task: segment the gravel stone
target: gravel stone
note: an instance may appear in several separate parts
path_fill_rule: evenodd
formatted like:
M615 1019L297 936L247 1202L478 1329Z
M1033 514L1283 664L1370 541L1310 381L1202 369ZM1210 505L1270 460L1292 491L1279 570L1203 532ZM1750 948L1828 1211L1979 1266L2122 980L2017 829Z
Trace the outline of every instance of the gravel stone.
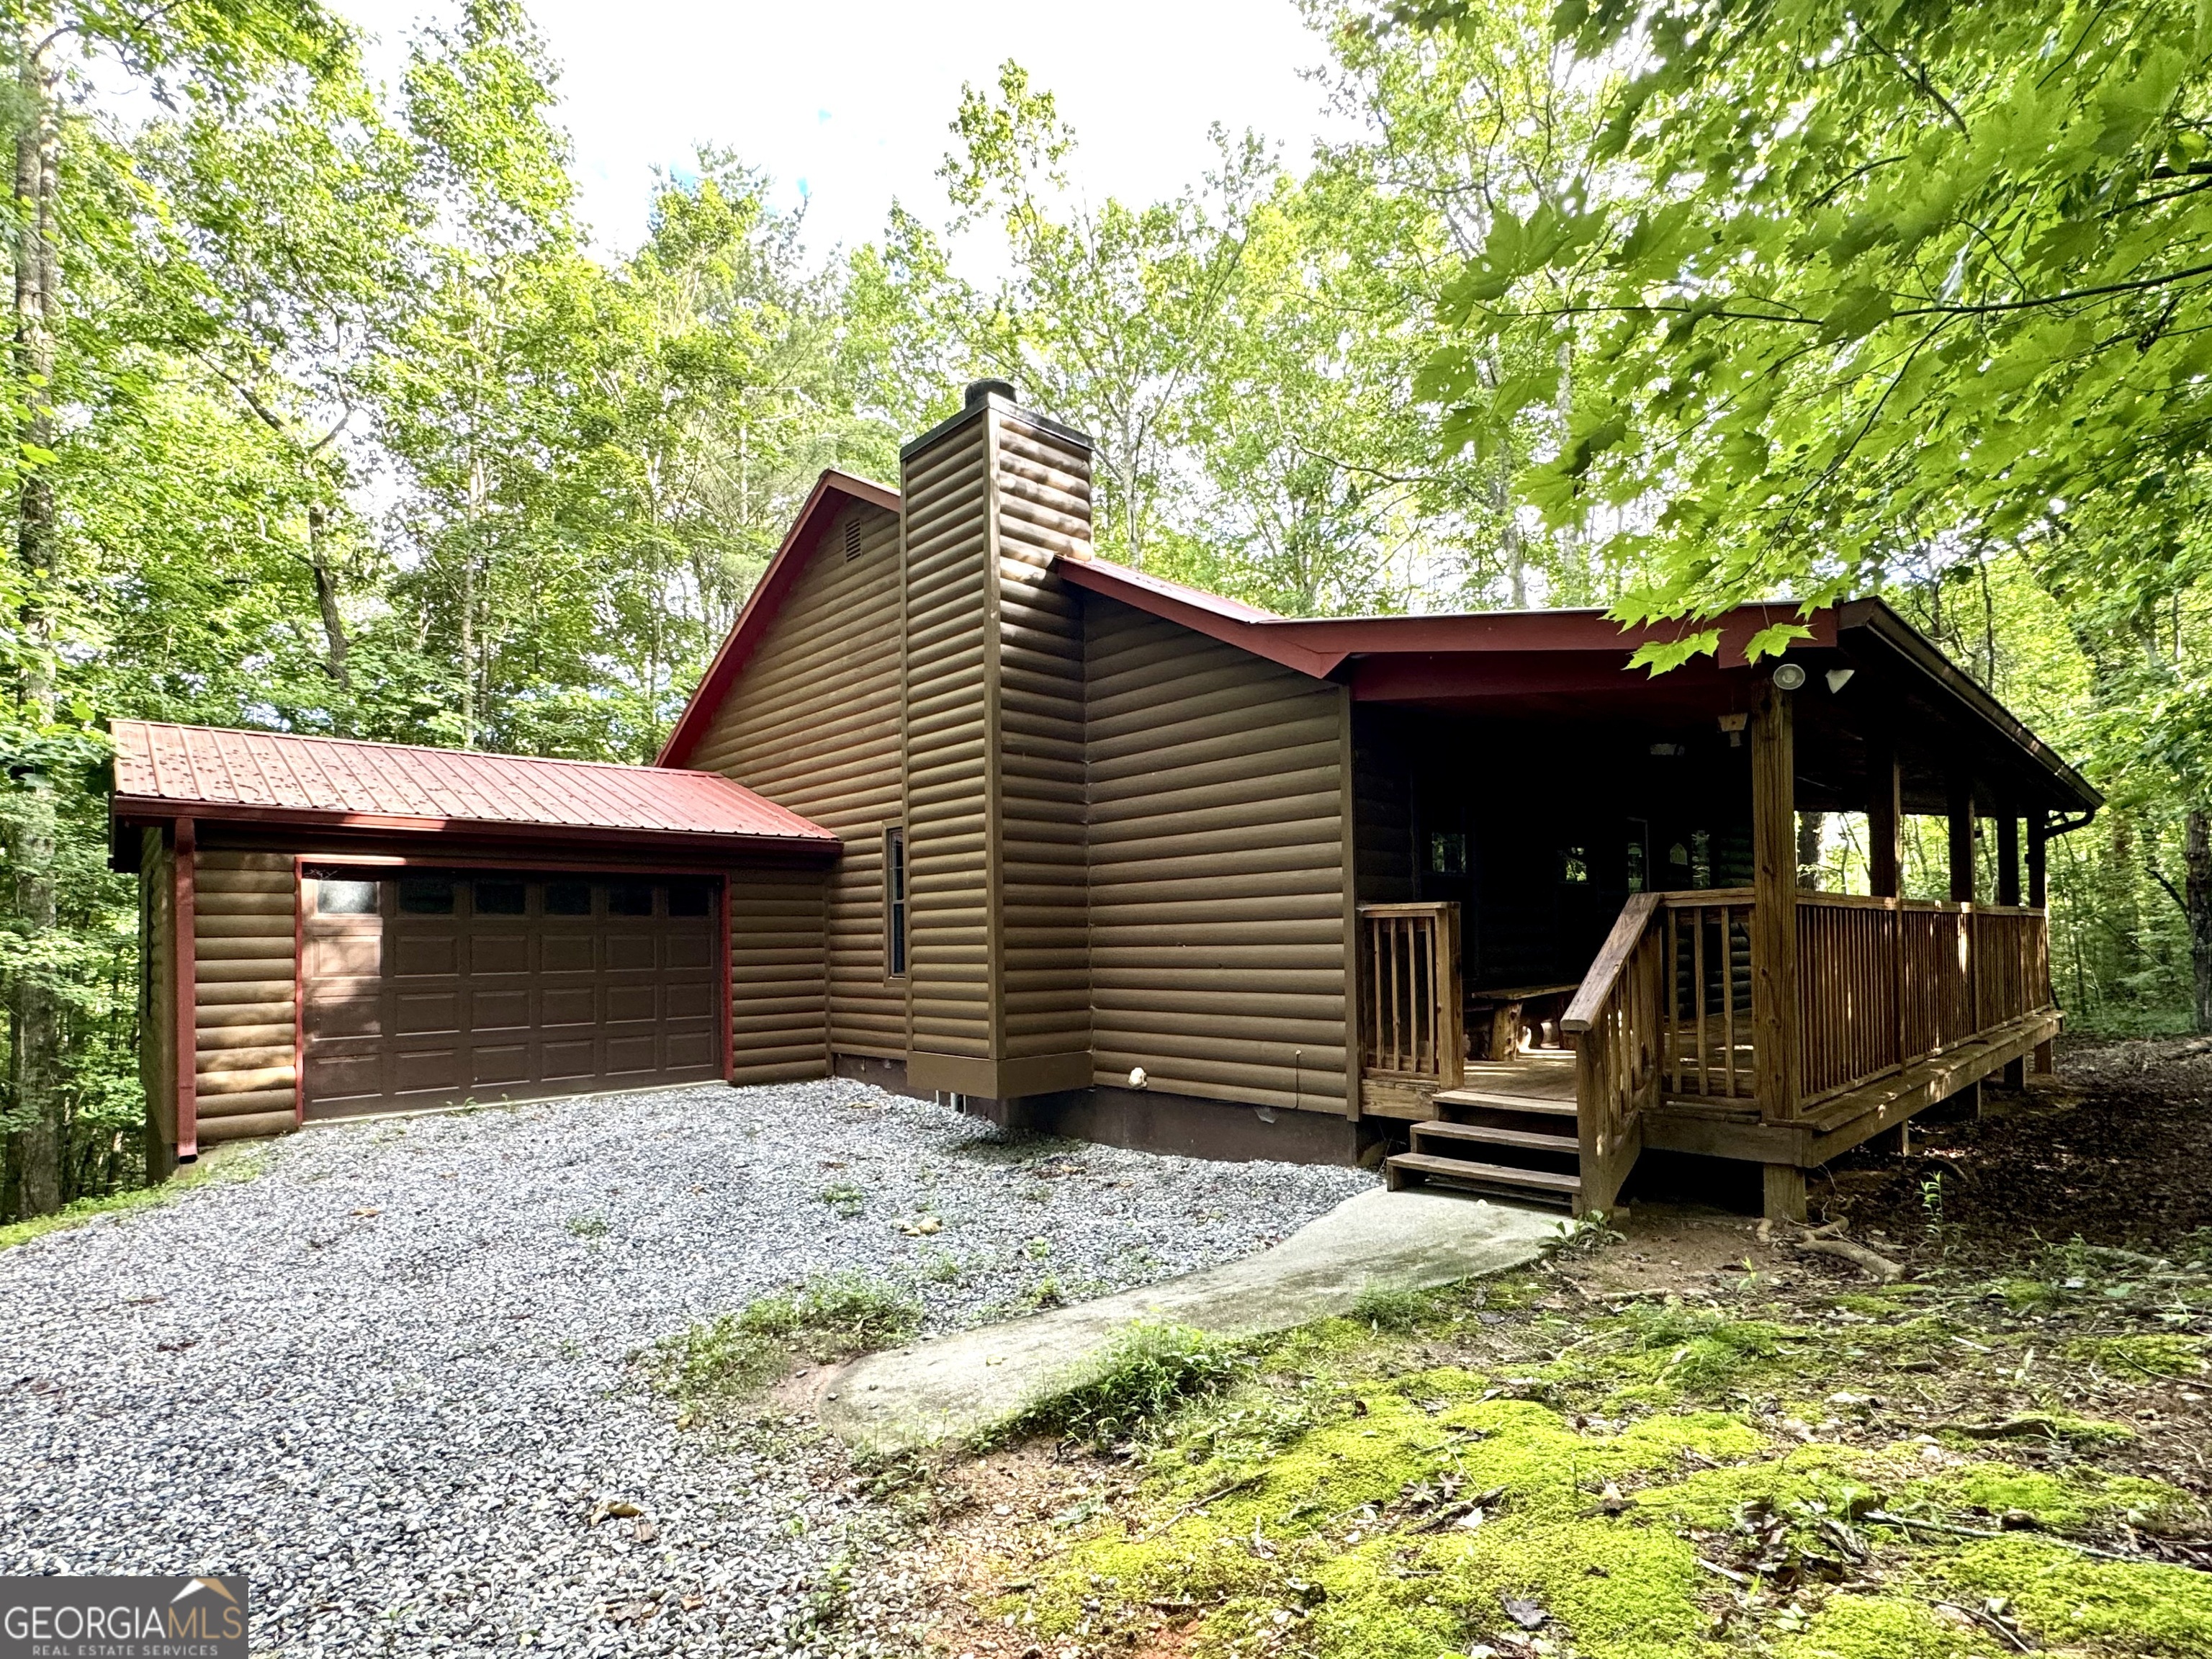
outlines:
M1271 1163L1224 1164L1006 1136L976 1120L845 1079L734 1090L716 1085L319 1127L271 1145L258 1175L0 1252L0 1574L245 1573L252 1582L255 1653L359 1656L387 1653L763 1654L837 1643L838 1632L880 1625L838 1604L889 1524L836 1446L817 1431L715 1434L676 1427L678 1407L647 1387L634 1356L659 1339L817 1273L858 1271L909 1286L935 1334L1022 1313L1048 1280L1069 1299L1102 1294L1251 1254L1376 1181L1364 1171ZM609 1503L635 1504L640 1516L592 1519ZM934 1235L900 1231L922 1214L942 1221Z

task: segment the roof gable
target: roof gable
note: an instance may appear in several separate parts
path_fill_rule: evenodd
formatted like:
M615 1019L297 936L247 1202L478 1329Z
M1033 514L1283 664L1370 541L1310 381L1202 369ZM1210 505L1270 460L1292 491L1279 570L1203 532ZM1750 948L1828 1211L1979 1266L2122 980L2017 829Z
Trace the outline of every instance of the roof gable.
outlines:
M689 762L725 698L766 636L840 508L856 501L896 514L902 499L895 489L835 470L824 470L678 720L653 763L658 767L682 767Z

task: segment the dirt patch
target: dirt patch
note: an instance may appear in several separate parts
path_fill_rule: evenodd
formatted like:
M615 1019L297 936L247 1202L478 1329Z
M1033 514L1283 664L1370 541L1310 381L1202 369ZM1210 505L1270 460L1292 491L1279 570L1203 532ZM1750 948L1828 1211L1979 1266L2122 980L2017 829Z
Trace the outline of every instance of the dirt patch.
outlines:
M2043 1243L2081 1239L2093 1245L2168 1249L2175 1238L2212 1225L2212 1181L2206 1178L2212 1134L2212 1039L2158 1039L2118 1042L2074 1042L2062 1050L2061 1082L2018 1094L1987 1090L1982 1118L1916 1122L1912 1154L1903 1159L1860 1150L1833 1166L1831 1192L1859 1224L1882 1226L1901 1238L1942 1242L1954 1258L1998 1261Z
M1007 1619L1000 1607L1035 1586L1023 1563L1051 1552L1082 1524L1131 1497L1139 1485L1125 1461L1038 1440L946 1465L939 1471L929 1492L927 1517L919 1540L892 1563L892 1575L917 1587L908 1616L926 1651L988 1659L1055 1659L1072 1644L1041 1645L1033 1632ZM1133 1650L1164 1656L1180 1652L1180 1644L1172 1641Z
M1759 1241L1756 1220L1712 1210L1648 1202L1634 1207L1620 1228L1623 1241L1615 1248L1577 1259L1569 1279L1593 1295L1622 1295L1708 1288L1714 1281L1740 1279L1750 1271L1774 1271L1792 1266Z

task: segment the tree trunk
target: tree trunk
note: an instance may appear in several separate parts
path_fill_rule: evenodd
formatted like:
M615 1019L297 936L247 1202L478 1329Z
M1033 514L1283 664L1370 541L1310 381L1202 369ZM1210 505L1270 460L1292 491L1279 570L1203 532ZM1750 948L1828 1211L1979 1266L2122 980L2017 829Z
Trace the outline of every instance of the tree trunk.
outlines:
M1123 501L1121 505L1127 539L1129 562L1134 568L1143 568L1143 557L1137 504L1138 487L1138 471L1133 453L1125 453L1125 459L1121 468Z
M484 463L480 454L471 459L465 533L463 539L459 587L459 611L458 645L461 672L461 709L464 749L477 748L479 713L477 665L478 555L489 490Z
M29 452L51 448L57 432L51 392L57 357L53 324L58 306L58 264L54 225L59 143L58 112L45 44L50 24L39 8L23 18L15 185L19 229L15 261L15 366L27 408L17 433L24 469L17 491L15 540L24 595L17 620L25 649L15 692L19 721L37 730L53 724L55 697L48 658L52 622L46 599L56 562L56 514L53 486ZM16 1129L9 1140L18 1214L35 1216L61 1207L65 1116L60 1073L58 1003L52 988L34 972L17 971L6 982L10 1036L9 1094ZM17 784L9 807L14 919L29 942L55 927L55 812L51 784L34 775Z
M462 748L475 749L477 743L476 649L475 623L476 595L474 547L465 547L460 579L459 611L458 647L461 677Z
M66 1124L60 1062L60 1009L53 988L33 973L21 970L9 977L8 998L11 1047L9 1084L19 1127L11 1139L18 1216L40 1215L56 1211L64 1204L63 1172ZM9 813L9 850L15 865L11 897L16 917L27 933L52 933L57 917L53 875L56 830L52 790L44 781L18 785Z
M2185 903L2190 931L2193 975L2194 1025L2198 1032L2212 1031L2212 826L2204 810L2187 812L2185 822Z
M1797 884L1801 889L1814 890L1818 889L1821 850L1826 814L1820 812L1802 811L1798 814L1797 839Z
M307 513L309 558L325 643L325 672L340 689L351 690L348 659L349 646L339 606L337 577L327 561L325 542L328 528L328 511L321 501L311 503Z

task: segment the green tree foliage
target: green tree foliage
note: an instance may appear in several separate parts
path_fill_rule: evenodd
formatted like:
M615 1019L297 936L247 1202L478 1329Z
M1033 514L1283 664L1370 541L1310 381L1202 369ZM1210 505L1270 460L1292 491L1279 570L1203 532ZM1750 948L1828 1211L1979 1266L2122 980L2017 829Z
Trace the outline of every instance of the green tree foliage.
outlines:
M308 6L93 8L31 20L7 40L15 96L0 108L21 164L10 235L21 303L5 408L17 439L0 457L17 546L0 570L8 910L0 964L9 1001L1 1213L33 1212L137 1175L137 884L106 872L103 720L127 715L640 760L647 759L822 465L890 471L899 419L866 411L890 353L866 317L865 272L838 259L811 266L762 177L716 154L659 188L647 243L624 260L587 254L573 224L566 140L554 122L556 71L518 5L473 0L448 27L420 35L397 88L368 86L343 32ZM88 95L84 71L120 68L158 96L152 118L132 123Z
M1519 471L1526 499L1627 577L1618 615L1684 619L1678 642L1644 653L1660 669L1714 646L1699 620L1740 599L1790 594L1809 606L1850 593L1889 591L1943 633L1945 593L1986 592L1992 568L2033 584L2042 603L1989 629L1980 672L2004 693L2007 656L2063 658L2079 692L2045 719L2111 791L2118 822L2088 849L2063 842L2053 878L2080 883L2078 918L2136 944L2181 935L2199 1024L2212 1023L2212 865L2201 514L2212 313L2212 13L2178 1L1969 8L1909 1L1565 0L1541 27L1522 18L1523 52L1560 54L1593 116L1571 188L1554 192L1429 144L1449 178L1487 177L1472 244L1443 289L1447 338L1422 379L1473 447L1538 408L1564 410L1564 426ZM1402 38L1443 51L1496 38L1498 11L1449 1L1400 8ZM2102 952L2099 1000L2154 1006L2172 995L2172 968ZM1531 372L1497 377L1487 362L1518 348ZM1796 630L1784 623L1758 643L1778 650Z
M1610 538L1645 574L1627 601L1636 615L1685 616L1787 587L1811 604L1879 584L1902 552L1945 532L2004 542L2087 540L2106 546L2115 575L2164 588L2185 537L2187 478L2203 447L2212 222L2204 129L2212 22L2179 3L1961 9L1914 0L1593 5L1573 0L1555 18L1593 77L1624 57L1637 66L1607 88L1580 185L1555 198L1528 188L1504 192L1488 211L1480 244L1445 289L1456 340L1432 362L1430 386L1480 431L1558 391L1543 373L1488 386L1478 366L1486 345L1549 335L1579 349L1571 422L1526 487L1556 519L1617 514ZM1458 33L1486 27L1486 11L1439 8Z

